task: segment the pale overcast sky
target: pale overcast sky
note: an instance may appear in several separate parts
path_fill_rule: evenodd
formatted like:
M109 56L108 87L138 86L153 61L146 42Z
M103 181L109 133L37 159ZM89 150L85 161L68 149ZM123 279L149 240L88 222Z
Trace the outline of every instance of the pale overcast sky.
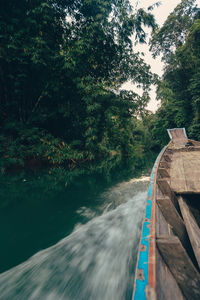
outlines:
M153 12L152 12L155 16L157 23L161 26L167 18L168 16L181 1L182 0L161 0L161 5L153 10ZM161 62L160 58L154 59L152 58L151 54L148 50L149 46L145 44L146 45L140 45L136 47L137 51L141 51L145 53L145 57L144 58L147 63L151 65L152 72L156 73L161 76L162 74L163 63ZM159 103L155 99L156 97L155 88L152 88L151 96L151 100L149 104L148 105L148 109L155 112L157 110ZM146 8L153 4L154 3L158 1L154 0L140 0L138 1L134 0L130 0L134 7L135 3L138 2L138 7L142 7ZM125 89L132 90L136 90L135 89L134 85L128 82L121 86ZM200 0L195 1L198 5L200 8Z

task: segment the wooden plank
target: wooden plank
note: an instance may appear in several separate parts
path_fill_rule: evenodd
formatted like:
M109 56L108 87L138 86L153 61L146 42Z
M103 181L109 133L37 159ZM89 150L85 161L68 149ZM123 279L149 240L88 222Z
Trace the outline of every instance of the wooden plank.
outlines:
M174 129L169 129L168 132L170 136L170 137L175 145L183 145L187 144L188 141L185 130L184 128L176 128Z
M157 179L157 183L159 188L164 196L166 196L171 197L172 191L170 186L167 180L165 179Z
M170 167L168 162L165 161L161 161L159 165L162 169L163 168L168 169Z
M178 152L189 152L196 151L200 151L200 147L198 146L199 147L190 146L188 147L179 148L175 148L173 149L173 153Z
M183 247L178 237L173 236L167 237L163 236L157 238L157 246L160 252L163 259L176 280L182 292L187 299L196 300L200 300L200 275L194 266L187 253Z
M166 265L159 253L158 249L156 249L156 264L157 284L157 299L160 300L183 300L185 299L175 279Z
M189 142L196 146L200 146L200 142L194 140L188 139Z
M174 153L172 157L172 161L170 167L170 183L172 190L179 194L182 193L200 193L200 152L196 152L194 151L192 152L186 152Z
M193 250L199 266L200 268L200 229L186 201L182 196L178 197L178 201L180 206L181 211L185 224L188 234Z
M184 166L185 178L187 189L188 191L192 191L197 192L200 187L200 182L199 178L200 174L199 170L200 164L200 154L198 153L189 153L189 156L186 152L184 155Z
M165 154L170 155L168 154L173 154L173 149L170 149L170 147L168 147L165 152Z
M168 169L162 168L161 167L158 169L158 173L161 178L169 178L169 174L167 170Z
M156 237L162 235L169 235L173 234L171 227L166 221L166 220L163 215L158 205L157 200L156 202L156 225L155 223L156 227Z
M158 186L162 193L165 198L166 196L170 198L174 205L177 210L178 208L178 203L174 193L171 189L171 188L167 180L165 179L157 179L157 182Z
M170 175L171 181L170 183L171 187L174 191L181 190L187 190L184 168L183 163L183 159L182 152L180 156L177 152L173 155L173 159L171 164Z
M175 207L169 197L166 197L162 198L158 198L157 201L156 201L163 215L167 222L168 223L169 223L174 233L175 234L176 234L182 243L185 248L187 248L188 244L188 239L186 229L183 221Z
M164 156L163 154L163 159L167 162L171 162L172 160L170 156L166 154Z

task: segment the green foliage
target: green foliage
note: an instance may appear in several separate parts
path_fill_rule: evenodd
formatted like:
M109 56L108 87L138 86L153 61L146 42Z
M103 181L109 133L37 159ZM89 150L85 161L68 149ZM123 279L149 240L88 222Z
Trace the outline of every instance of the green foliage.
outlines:
M115 165L124 157L130 157L134 156L136 161L141 159L141 149L136 147L134 136L135 124L132 120L136 114L140 115L149 99L148 94L149 86L156 80L149 68L132 48L131 37L134 33L136 42L145 42L145 33L142 25L151 27L154 31L156 27L154 18L152 14L143 10L133 10L128 0L95 1L89 0L78 1L66 0L3 1L0 5L1 12L0 21L0 110L1 144L2 168L6 168L12 165L26 165L31 161L36 160L52 164L59 164L76 165L84 162L91 162L103 160L111 160ZM119 92L119 88L126 80L131 80L143 87L144 91L143 97L125 91Z
M187 37L189 29L193 23L194 19L198 17L198 9L195 4L196 0L182 0L180 4L178 4L174 11L170 14L162 27L156 30L152 37L151 44L151 51L153 52L153 56L155 57L163 53L163 61L168 61L171 56L175 51L179 47L184 43Z
M55 138L50 134L46 132L33 127L29 128L25 127L20 124L14 123L7 123L4 129L4 135L0 135L0 152L2 157L0 167L2 171L7 167L12 168L13 165L19 167L30 166L35 167L43 165L54 165L66 163L70 164L70 160L81 159L81 153L76 152L72 148L59 138Z
M198 11L194 5L194 1L182 1L181 3L169 17L162 28L160 30L160 34L164 31L167 35L166 26L170 21L172 16L178 18L175 13L180 11L182 20L188 19L189 23L185 22L183 27L173 28L174 35L181 37L182 42L176 45L176 50L174 53L168 52L169 56L166 56L166 60L165 71L162 79L158 85L157 92L157 96L161 101L161 106L156 113L153 130L153 135L162 141L163 144L167 142L167 138L166 129L176 127L185 127L190 138L199 140L200 136L199 132L200 126L200 85L199 87L200 77L200 19L198 19ZM165 56L170 48L166 48L163 46L162 50ZM175 37L170 42L172 46L177 42ZM161 41L158 36L156 37L158 44ZM161 36L165 39L167 36Z

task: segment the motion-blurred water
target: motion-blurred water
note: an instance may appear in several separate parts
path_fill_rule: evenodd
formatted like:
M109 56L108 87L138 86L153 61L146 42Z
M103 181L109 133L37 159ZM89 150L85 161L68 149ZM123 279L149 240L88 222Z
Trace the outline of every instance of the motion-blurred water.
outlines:
M134 272L136 260L142 220L149 178L143 177L118 184L103 192L100 196L99 206L91 207L82 206L77 209L76 213L81 216L87 217L89 221L85 224L77 223L72 233L67 236L54 245L37 253L24 262L0 274L0 299L5 300L87 300L116 300L131 299L134 277ZM15 249L12 250L14 255Z

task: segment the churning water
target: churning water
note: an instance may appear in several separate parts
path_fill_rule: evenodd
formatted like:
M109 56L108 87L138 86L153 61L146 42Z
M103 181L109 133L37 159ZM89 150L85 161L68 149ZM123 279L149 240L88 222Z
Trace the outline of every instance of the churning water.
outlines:
M5 300L87 300L116 300L131 299L134 277L134 271L136 260L142 220L149 179L145 177L138 180L133 180L121 183L108 190L101 195L102 200L98 208L102 213L98 214L90 208L82 206L77 210L77 214L86 216L90 220L85 224L78 224L72 233L54 245L44 250L40 251L26 261L1 274L0 275L0 299Z

